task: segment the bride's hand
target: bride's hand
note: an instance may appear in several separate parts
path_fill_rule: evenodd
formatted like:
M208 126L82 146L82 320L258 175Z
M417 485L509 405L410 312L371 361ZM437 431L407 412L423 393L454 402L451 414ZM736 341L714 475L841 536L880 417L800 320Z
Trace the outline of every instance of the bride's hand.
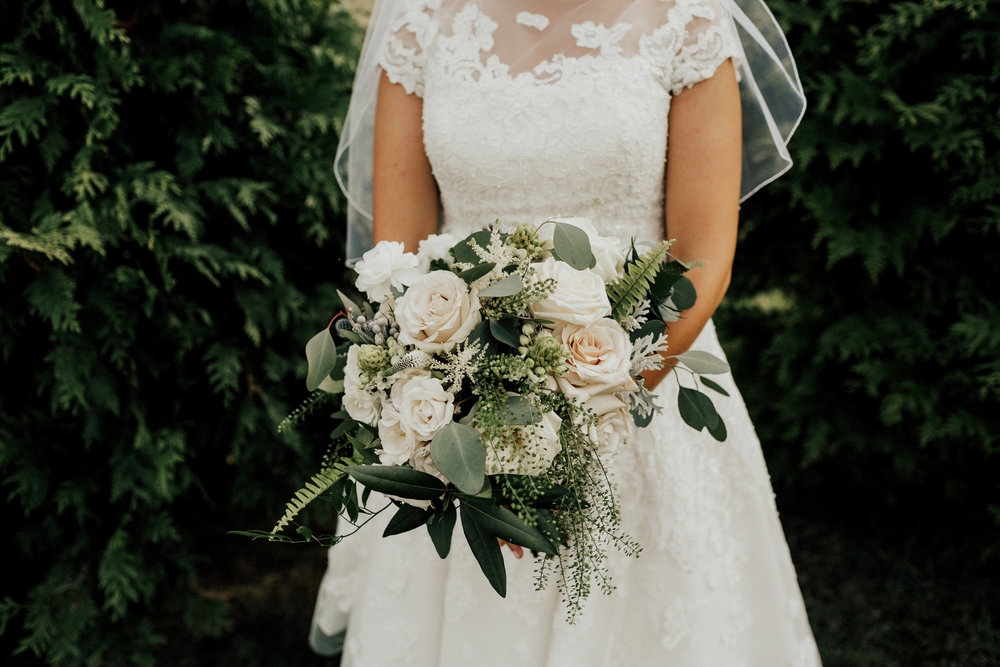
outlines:
M502 546L507 546L511 551L516 559L522 558L523 554L523 549L521 546L511 543L497 537L498 543Z

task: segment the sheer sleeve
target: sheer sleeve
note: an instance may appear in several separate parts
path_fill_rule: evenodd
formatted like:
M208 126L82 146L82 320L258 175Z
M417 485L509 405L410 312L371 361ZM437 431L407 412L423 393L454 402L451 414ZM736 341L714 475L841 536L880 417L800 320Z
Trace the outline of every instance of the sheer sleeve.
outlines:
M418 0L409 5L398 17L394 23L378 64L386 73L390 81L402 85L407 93L423 96L424 82L424 71L428 52L437 32L435 13L441 4L441 0Z

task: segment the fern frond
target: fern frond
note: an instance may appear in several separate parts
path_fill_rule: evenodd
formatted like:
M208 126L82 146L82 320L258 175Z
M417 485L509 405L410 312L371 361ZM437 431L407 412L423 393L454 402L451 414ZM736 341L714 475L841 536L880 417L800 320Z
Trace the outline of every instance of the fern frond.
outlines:
M306 506L328 490L347 474L343 470L334 467L325 469L312 477L310 481L306 483L304 487L295 492L295 496L286 505L286 510L284 514L271 531L272 536L280 533Z
M327 401L331 396L328 392L321 390L315 390L308 395L299 406L283 419L276 428L277 433L282 433L301 424L318 407Z
M626 266L623 275L607 286L607 292L612 308L612 317L619 322L636 308L647 296L652 284L661 268L663 262L673 241L664 241L648 251L636 261Z

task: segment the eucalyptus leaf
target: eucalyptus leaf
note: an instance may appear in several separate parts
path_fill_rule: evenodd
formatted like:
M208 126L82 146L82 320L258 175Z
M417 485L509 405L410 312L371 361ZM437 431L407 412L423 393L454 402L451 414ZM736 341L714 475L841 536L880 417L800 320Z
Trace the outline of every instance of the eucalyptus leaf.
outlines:
M558 551L547 538L536 528L527 525L512 511L492 503L463 502L463 518L465 513L471 513L474 517L478 524L495 536L515 544L547 554L554 554Z
M417 500L433 500L439 497L445 492L446 488L443 482L434 476L412 469L395 466L367 465L365 466L351 466L347 468L347 473L360 483L382 493Z
M483 230L475 232L464 239L454 246L451 252L456 261L476 265L480 264L481 260L478 254L473 250L472 245L477 245L484 250L489 244L491 233L487 230Z
M700 380L703 385L723 395L728 397L729 393L720 385L714 381L708 378L700 378Z
M523 290L524 286L519 275L515 274L511 274L505 278L489 286L478 293L478 297L503 297L515 295Z
M427 523L427 527L428 533L439 555L442 559L446 558L450 550L453 531L457 517L457 512L453 503L448 503L443 511L433 514Z
M730 365L709 352L702 350L689 350L675 357L689 369L695 373L712 375L730 373Z
M306 344L305 351L308 364L308 370L306 382L307 390L312 391L316 390L333 369L337 360L336 344L328 327L313 336Z
M680 387L678 395L678 406L681 417L689 426L699 431L706 427L712 429L716 427L720 418L708 396L699 391L685 387Z
M397 511L390 520L383 532L383 537L404 533L417 528L426 523L432 515L431 511L419 508L409 504L401 503Z
M656 296L665 297L669 295L673 287L680 279L687 268L679 262L675 261L668 261L663 263L654 280L650 288L650 294Z
M495 268L496 264L495 262L488 262L479 264L470 269L461 272L457 275L468 283L471 283L487 274Z
M480 322L470 333L468 339L470 343L478 342L484 354L488 357L498 353L498 346L494 337L491 333L491 324L492 320Z
M516 425L525 425L534 424L540 422L542 418L541 410L537 406L532 403L530 399L522 395L515 395L507 397L507 408L511 416L509 423Z
M434 436L430 449L432 460L442 474L446 477L461 491L468 494L477 494L483 487L485 475L486 449L482 441L480 433L473 427L456 422L451 422L445 426Z
M656 305L656 310L661 320L666 323L677 322L680 318L680 312L674 305L672 300L668 298Z
M491 585L502 597L506 597L506 573L500 546L495 536L486 530L478 521L478 515L469 509L469 504L463 503L461 509L462 527L471 551L478 562L484 574Z
M697 296L695 288L692 282L685 276L680 276L673 286L671 297L674 306L677 310L682 311L689 309L695 304Z
M552 254L555 258L568 264L574 269L581 270L592 268L597 263L591 248L589 237L583 230L571 224L560 222L554 222L555 228L553 234L553 247Z
M520 345L521 325L519 320L504 319L500 320L489 319L489 326L490 331L495 339L517 349Z
M352 319L363 313L362 309L351 299L338 289L336 291L338 296L345 311L349 314L353 313Z

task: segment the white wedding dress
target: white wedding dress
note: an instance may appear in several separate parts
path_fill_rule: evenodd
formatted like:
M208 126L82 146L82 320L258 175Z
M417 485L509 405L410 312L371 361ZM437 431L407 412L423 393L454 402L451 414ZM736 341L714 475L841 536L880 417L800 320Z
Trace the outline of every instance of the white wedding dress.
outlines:
M318 594L312 638L315 648L347 627L342 664L346 667L503 665L560 667L564 666L811 667L819 662L757 438L735 385L727 375L719 380L731 397L712 396L730 434L724 444L686 426L676 414L676 383L671 377L660 385L661 414L620 451L612 466L621 493L624 530L644 546L638 559L611 552L608 560L617 590L607 597L595 589L577 623L568 625L555 587L536 593L532 557L517 560L505 549L509 594L503 600L489 586L458 529L448 558L441 561L423 529L383 539L380 519L330 550L330 564ZM381 62L390 79L423 98L425 145L440 190L444 231L466 234L498 219L503 223L534 221L557 215L590 217L603 234L658 241L664 233L664 167L670 97L712 74L721 62L736 55L732 26L718 19L718 7L710 0L414 0L396 24ZM724 356L710 321L693 347Z

